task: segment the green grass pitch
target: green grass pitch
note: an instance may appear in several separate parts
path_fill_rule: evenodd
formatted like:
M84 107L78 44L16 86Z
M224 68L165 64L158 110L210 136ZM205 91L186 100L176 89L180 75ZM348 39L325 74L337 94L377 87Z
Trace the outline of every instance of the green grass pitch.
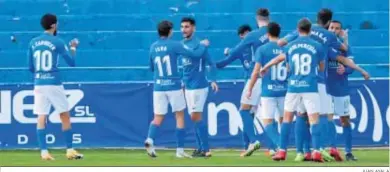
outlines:
M324 163L304 162L294 162L295 154L292 150L289 152L287 161L281 162L274 162L261 151L256 152L250 157L243 158L239 157L239 151L233 150L217 150L213 151L213 157L206 159L202 158L186 159L179 159L175 158L175 151L169 150L157 150L159 157L154 159L149 158L146 154L144 150L137 150L117 149L113 150L107 149L101 149L81 150L85 157L83 160L67 160L64 154L65 150L53 150L52 155L57 159L54 161L42 161L39 155L39 151L27 150L0 150L0 166L389 166L389 148L380 148L382 149L358 150L354 150L354 154L360 160L356 162L328 162Z

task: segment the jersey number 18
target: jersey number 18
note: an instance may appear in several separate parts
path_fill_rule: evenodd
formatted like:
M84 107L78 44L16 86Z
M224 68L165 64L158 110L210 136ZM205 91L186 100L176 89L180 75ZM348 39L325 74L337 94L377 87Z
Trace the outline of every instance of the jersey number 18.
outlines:
M309 54L295 54L292 56L292 60L294 64L294 71L295 75L308 75L310 73L311 69L312 56Z

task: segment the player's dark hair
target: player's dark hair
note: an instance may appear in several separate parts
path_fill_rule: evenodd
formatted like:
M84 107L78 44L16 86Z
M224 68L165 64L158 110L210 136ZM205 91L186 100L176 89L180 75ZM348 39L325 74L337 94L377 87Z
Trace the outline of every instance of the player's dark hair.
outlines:
M187 22L194 26L196 25L196 23L195 19L194 19L190 17L183 17L181 21L181 23L186 22Z
M170 31L172 30L173 26L172 22L165 20L161 21L158 25L158 32L159 36L163 36L165 37L169 36Z
M341 28L342 27L342 23L340 21L336 20L332 20L331 23L336 23L340 24Z
M241 25L238 29L237 31L239 35L246 33L244 32L248 32L252 31L252 28L247 24L243 24L245 25Z
M48 30L52 28L52 25L57 23L57 17L55 15L51 14L48 13L48 14L43 15L41 19L41 25L44 30Z
M307 34L310 33L311 27L311 23L309 19L308 18L304 18L300 20L299 20L298 24L298 28L300 32L307 33Z
M272 36L273 37L279 37L281 30L281 28L279 24L275 22L270 22L267 27L267 30L268 34Z
M257 16L261 18L269 20L267 19L269 19L269 15L270 13L268 9L264 8L259 8L256 13Z
M328 25L329 23L332 19L333 13L330 9L326 8L324 8L320 10L317 14L317 23L324 26Z

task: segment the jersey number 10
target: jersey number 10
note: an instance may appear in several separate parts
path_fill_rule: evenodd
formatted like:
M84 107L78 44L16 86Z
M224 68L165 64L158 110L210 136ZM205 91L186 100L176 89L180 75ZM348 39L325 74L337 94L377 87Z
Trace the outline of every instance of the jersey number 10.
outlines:
M46 71L50 71L52 68L52 62L53 64L52 58L52 54L51 52L47 50L41 51L42 50L38 50L33 53L35 54L33 54L36 61L36 70L39 71L41 70Z
M172 72L170 60L170 56L168 55L164 56L161 60L161 57L159 56L155 57L155 60L154 61L157 65L158 70L160 78L161 77L165 76L164 75L163 70L162 63L165 63L166 65L166 72L167 76L171 76L172 74Z

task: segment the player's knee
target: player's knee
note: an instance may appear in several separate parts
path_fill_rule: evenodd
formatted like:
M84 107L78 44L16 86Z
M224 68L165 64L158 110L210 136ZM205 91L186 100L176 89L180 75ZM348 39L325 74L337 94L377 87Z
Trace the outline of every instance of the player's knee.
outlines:
M251 110L251 105L247 104L241 104L240 110Z
M328 121L333 121L334 115L335 114L328 114Z
M160 126L164 118L164 116L162 115L155 115L154 119L153 119L152 123L157 126Z
M46 126L46 116L44 115L38 115L37 125L37 129L44 129Z
M345 116L344 117L340 117L340 121L342 126L345 127L349 126L350 124L350 122L349 117Z
M264 128L265 127L268 125L273 123L273 119L263 119Z
M289 112L285 111L283 117L283 122L292 122L293 120L293 112Z
M199 112L193 112L191 115L191 120L194 121L199 121L203 118L201 118L201 113Z

